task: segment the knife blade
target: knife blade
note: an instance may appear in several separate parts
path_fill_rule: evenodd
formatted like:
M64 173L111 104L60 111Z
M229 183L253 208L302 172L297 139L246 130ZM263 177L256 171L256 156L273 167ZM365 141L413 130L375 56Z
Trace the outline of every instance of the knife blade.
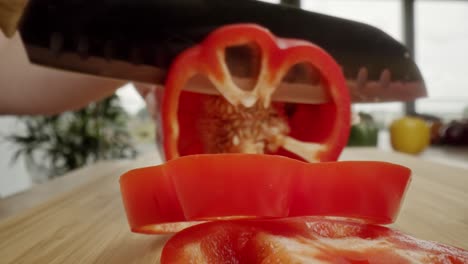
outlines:
M332 55L341 66L347 82L353 102L409 101L426 95L424 80L418 68L403 45L382 31L366 24L299 9L290 6L273 4L252 0L231 1L227 0L86 0L61 1L54 0L30 0L20 24L20 30L30 61L41 65L107 77L157 84L163 84L167 68L174 57L185 49L199 42L214 29L225 24L246 22L259 24L269 28L276 36L304 39L319 45ZM293 102L318 103L327 100L320 85L294 83L283 81L273 99ZM201 81L192 83L185 89L200 92L214 94L218 92ZM234 73L238 83L253 81Z

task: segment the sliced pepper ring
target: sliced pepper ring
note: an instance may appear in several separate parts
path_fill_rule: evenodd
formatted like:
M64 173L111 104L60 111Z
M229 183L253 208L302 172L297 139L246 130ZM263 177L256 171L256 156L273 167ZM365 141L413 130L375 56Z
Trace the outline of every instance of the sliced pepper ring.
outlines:
M366 222L380 224L387 224L394 221L398 213L402 199L410 179L410 170L406 167L384 162L362 161L307 163L276 155L246 154L205 154L186 156L170 161L162 165L132 170L123 175L120 180L121 192L129 223L132 231L142 233L165 233L176 232L184 228L202 221L239 218L272 218L296 216L332 216L361 219Z
M251 24L237 24L222 27L211 33L202 43L182 52L173 62L168 73L163 94L161 113L162 139L163 152L167 161L185 155L208 153L256 153L279 154L311 162L322 161L335 161L346 144L350 127L350 97L341 69L331 56L317 46L304 41L278 38L272 35L267 29ZM285 104L272 101L272 97L282 80L293 67L300 64L308 64L317 71L323 91L330 101L321 105L294 104L294 114L284 114ZM243 89L236 84L226 62L226 50L229 48L244 45L255 45L260 55L259 67L256 81L251 90ZM222 102L217 101L213 107L203 107L210 96L183 91L187 83L197 76L205 76L219 93ZM200 128L200 123L207 123L206 119L211 119L212 112L223 112L228 116L217 124ZM208 147L213 141L216 147ZM217 142L223 146L218 148ZM228 127L227 123L235 124ZM220 118L221 113L214 118ZM205 108L205 113L200 113Z

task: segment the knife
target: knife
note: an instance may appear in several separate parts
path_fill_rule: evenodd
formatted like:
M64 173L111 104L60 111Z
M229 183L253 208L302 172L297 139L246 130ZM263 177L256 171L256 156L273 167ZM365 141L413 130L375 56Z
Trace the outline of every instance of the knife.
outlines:
M246 22L259 24L268 28L277 36L302 39L315 43L330 53L341 66L347 82L353 102L409 101L426 95L424 80L417 66L403 45L379 29L365 24L304 10L290 6L273 4L252 0L74 0L67 1L52 0L30 0L25 10L19 27L29 59L33 63L56 68L114 78L163 85L167 69L175 56L185 49L199 42L208 34L221 25ZM293 102L310 103L319 103L328 99L319 92L322 88L318 85L293 83L285 80L280 86L274 99ZM192 83L185 89L206 93L217 93L202 81ZM234 74L239 83L253 81Z

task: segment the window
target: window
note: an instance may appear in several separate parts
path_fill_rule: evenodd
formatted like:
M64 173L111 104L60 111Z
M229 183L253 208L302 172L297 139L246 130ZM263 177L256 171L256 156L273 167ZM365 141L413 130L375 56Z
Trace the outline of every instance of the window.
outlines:
M397 0L389 1L353 0L302 0L301 5L303 9L339 17L365 23L376 27L384 31L397 40L402 41L402 30L401 2Z
M415 53L416 60L424 76L429 95L428 98L417 101L417 108L418 112L430 113L447 119L460 118L464 108L468 107L468 2L464 1L416 1L415 6Z
M382 1L360 0L302 0L301 5L303 9L343 18L365 23L376 27L382 30L400 42L402 41L402 8L401 1L397 0ZM363 111L371 113L378 119L385 123L387 123L397 115L403 114L403 107L401 103L396 102L390 103L379 103L357 104L353 105L353 111Z

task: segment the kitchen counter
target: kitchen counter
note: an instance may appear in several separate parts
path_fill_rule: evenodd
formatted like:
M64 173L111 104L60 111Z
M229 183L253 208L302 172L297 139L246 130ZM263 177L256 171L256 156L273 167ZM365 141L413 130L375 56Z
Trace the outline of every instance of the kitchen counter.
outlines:
M170 236L150 236L131 233L127 224L120 196L118 178L124 172L132 168L157 164L161 162L156 153L148 153L134 160L103 162L72 172L62 177L34 187L26 192L18 194L0 201L0 258L3 263L157 263L164 243ZM394 227L419 238L437 241L468 249L468 169L442 164L412 156L370 148L347 148L343 154L341 160L378 160L397 163L410 167L413 171L413 179L399 217Z

